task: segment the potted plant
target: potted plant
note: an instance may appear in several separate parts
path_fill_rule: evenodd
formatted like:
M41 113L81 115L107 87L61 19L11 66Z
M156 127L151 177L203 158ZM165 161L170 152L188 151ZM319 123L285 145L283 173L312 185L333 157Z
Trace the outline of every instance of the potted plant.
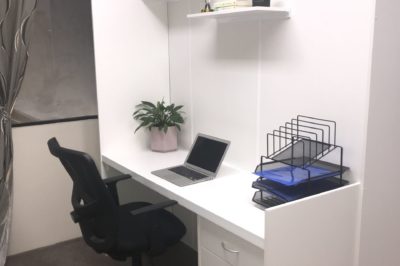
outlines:
M154 104L148 101L141 101L141 103L136 106L136 110L133 114L134 119L140 122L139 126L135 129L135 133L142 127L149 129L151 134L150 139L150 150L162 152L172 151L177 149L177 132L181 130L180 125L184 123L182 107L182 105L171 104L167 106L163 100Z

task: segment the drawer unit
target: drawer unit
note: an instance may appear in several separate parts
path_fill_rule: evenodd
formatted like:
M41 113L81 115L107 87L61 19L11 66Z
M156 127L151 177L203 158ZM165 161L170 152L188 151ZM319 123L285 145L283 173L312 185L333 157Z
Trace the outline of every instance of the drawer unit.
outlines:
M215 265L211 264L205 264L204 256L210 252L216 255L225 263L234 266L263 266L264 251L258 247L248 242L228 231L216 225L205 219L198 217L198 230L199 252L199 256L200 266L213 266L226 265L224 264L219 264Z
M203 256L199 257L201 261L200 262L199 264L201 265L208 266L231 266L229 263L223 260L217 256L206 249L204 248L200 248L200 252L199 253Z

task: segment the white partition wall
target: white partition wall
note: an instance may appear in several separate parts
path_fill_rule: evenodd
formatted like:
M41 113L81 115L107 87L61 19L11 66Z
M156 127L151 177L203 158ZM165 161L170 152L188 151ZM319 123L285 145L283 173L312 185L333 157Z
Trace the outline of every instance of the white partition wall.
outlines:
M400 32L398 26L400 22L400 18L397 12L400 8L400 2L396 0L376 0L376 16L373 51L371 79L371 86L368 129L365 177L363 199L361 227L360 266L373 266L377 265L394 266L400 265L400 232L399 228L400 222L399 191L400 185L399 165L400 137L400 104L400 77L399 73L400 65Z
M357 254L356 249L358 238L357 232L358 210L358 206L360 183L357 183L332 191L327 192L280 206L272 208L266 210L265 237L265 248L264 265L273 266L349 266L355 265Z
M69 122L30 126L13 128L14 158L14 170L12 228L10 239L9 256L76 238L82 236L78 225L72 222L70 215L72 208L71 204L72 180L58 159L50 154L46 141L56 136L61 145L79 150L83 150L93 157L97 165L100 165L100 160L98 130L98 120L83 120Z
M247 169L254 167L257 150L257 107L258 63L257 59L258 53L258 34L254 26L257 22L248 22L219 24L214 19L187 20L186 15L190 13L198 13L204 5L204 1L188 0L168 3L168 7L170 30L170 60L171 94L172 100L185 98L191 107L192 135L201 132L232 140L225 160L232 162ZM187 70L182 72L181 69Z
M226 22L213 19L187 19L186 14L199 12L204 2L197 0L183 0L168 3L169 24L171 96L173 100L184 101L191 106L192 134L203 132L227 138L232 141L226 160L252 172L260 155L266 152L266 134L298 114L320 117L337 121L338 127L338 144L344 146L344 163L351 167L351 180L362 180L363 174L369 88L369 72L372 37L374 0L337 1L319 0L295 1L271 1L273 6L285 4L290 6L291 14L290 19L276 20L234 20Z
M131 117L135 106L142 100L154 101L164 99L169 102L168 38L168 31L166 3L161 1L121 0L116 2L103 0L94 0L92 4L92 9L95 53L97 88L101 150L116 149L127 147L142 149L147 149L147 132L141 131L134 135L134 130L137 125Z
M327 0L315 0L299 1L293 0L291 4L292 16L287 22L273 22L263 21L260 30L261 63L260 100L260 122L261 133L260 140L261 152L265 152L265 132L269 132L295 115L300 114L318 117L337 121L337 144L344 147L344 164L351 168L350 177L354 180L363 180L363 175L366 131L368 112L369 78L370 58L373 29L373 16L374 0L331 1Z

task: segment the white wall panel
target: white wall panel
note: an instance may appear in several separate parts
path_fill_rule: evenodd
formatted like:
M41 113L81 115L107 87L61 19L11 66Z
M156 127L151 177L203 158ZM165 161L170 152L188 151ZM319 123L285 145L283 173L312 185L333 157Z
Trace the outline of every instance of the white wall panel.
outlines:
M226 159L251 171L255 167L259 155L266 152L265 134L298 114L310 115L338 121L338 144L344 146L344 163L352 168L352 179L362 179L365 147L369 88L369 72L373 18L373 0L363 1L319 1L315 0L297 1L272 1L272 5L281 5L290 3L291 18L286 20L270 21L235 21L226 23L211 19L184 20L187 13L198 13L202 6L202 1L194 0L185 0L169 4L171 80L171 94L191 102L192 134L203 132L227 138L233 142Z
M170 94L171 102L184 105L184 116L185 122L179 137L180 145L181 146L189 150L193 140L193 122L192 101L193 97L191 85L191 51L190 40L191 34L187 26L189 22L186 17L186 14L190 12L190 4L186 1L179 1L177 2L170 2L168 5L169 42L169 56L170 78Z
M372 266L376 265L395 266L400 265L400 232L399 228L400 222L399 194L400 180L398 163L400 146L398 139L400 135L400 109L399 105L400 95L400 78L399 74L400 64L400 30L398 26L400 22L400 18L397 11L400 10L400 2L393 0L377 0L376 5L376 16L373 51L371 79L371 88L369 114L365 177L363 198L361 232L360 259L360 266Z
M258 107L253 104L257 101L257 66L258 46L257 31L253 31L258 22L220 23L214 20L196 20L190 21L186 18L186 14L199 12L203 5L203 1L190 0L169 4L171 79L171 95L186 93L186 98L190 100L191 106L192 134L195 135L200 132L228 139L232 142L225 160L246 168L253 168L256 158L257 137L256 133L257 123L255 119ZM186 83L176 87L176 84L185 79L181 76L189 75ZM181 42L175 42L180 37ZM186 69L183 73L180 69ZM179 16L179 21L175 18Z
M116 149L123 147L129 147L143 149L147 149L147 131L141 130L136 135L132 134L138 123L132 120L132 115L136 105L142 100L154 101L164 99L169 102L168 39L168 28L166 6L166 2L160 2L132 0L121 0L117 3L104 0L92 1L97 88L99 114L101 150Z
M307 1L291 1L292 17L286 21L262 21L260 34L262 68L261 75L261 97L260 120L262 132L261 137L261 147L265 147L265 132L269 132L299 114L334 120L337 122L337 143L344 147L344 164L351 167L353 179L363 179L363 165L365 149L369 86L370 53L372 41L373 7L374 0L334 1L307 0Z
M72 181L58 159L51 155L47 146L47 141L52 137L57 137L61 145L89 153L99 166L100 158L98 128L98 120L85 120L81 121L13 128L14 154L14 186L12 219L9 254L11 255L69 240L81 236L80 227L71 220L70 216L71 208Z
M218 23L213 20L201 20L192 22L192 37L191 41L192 55L192 77L194 133L202 132L230 140L231 144L225 160L246 168L253 168L255 163L255 156L257 140L256 136L257 123L256 119L257 111L256 103L257 99L257 32L253 30L256 22L227 23Z

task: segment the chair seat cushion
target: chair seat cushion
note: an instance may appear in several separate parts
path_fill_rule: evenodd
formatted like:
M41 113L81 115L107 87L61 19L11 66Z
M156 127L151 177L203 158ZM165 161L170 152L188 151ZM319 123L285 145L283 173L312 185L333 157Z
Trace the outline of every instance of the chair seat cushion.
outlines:
M180 220L171 213L163 209L146 213L131 216L130 211L152 204L144 202L134 202L122 205L119 208L119 221L120 229L118 233L118 238L115 250L118 250L118 255L132 255L133 250L136 254L139 251L146 252L150 255L156 255L163 252L167 246L177 243L186 232L186 228Z

